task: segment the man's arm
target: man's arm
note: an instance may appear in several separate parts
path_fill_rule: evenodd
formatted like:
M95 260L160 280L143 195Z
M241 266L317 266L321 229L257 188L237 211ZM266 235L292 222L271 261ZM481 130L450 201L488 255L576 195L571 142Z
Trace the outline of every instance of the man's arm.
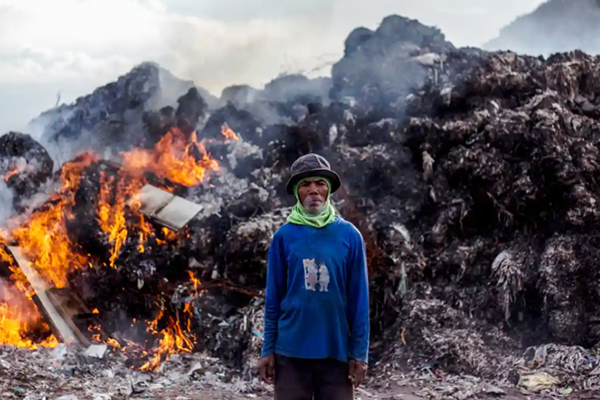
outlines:
M274 349L277 332L277 326L280 313L280 304L285 294L286 288L286 270L283 249L283 244L281 236L276 232L273 238L270 246L268 255L267 278L265 307L264 318L264 327L263 344L261 356L262 357L274 354Z
M368 363L368 353L370 328L369 313L369 288L366 255L366 247L362 236L357 229L353 237L348 266L348 284L347 286L348 312L347 316L351 333L349 352L350 359L363 362Z

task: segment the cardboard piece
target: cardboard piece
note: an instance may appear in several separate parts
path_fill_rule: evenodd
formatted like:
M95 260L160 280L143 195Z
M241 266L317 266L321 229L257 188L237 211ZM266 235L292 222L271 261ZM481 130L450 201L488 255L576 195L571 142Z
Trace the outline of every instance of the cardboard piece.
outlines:
M174 231L178 231L183 228L195 217L203 210L203 206L197 204L151 185L147 184L134 196L127 202L131 205L134 202L139 202L141 206L140 210L143 214L164 226Z

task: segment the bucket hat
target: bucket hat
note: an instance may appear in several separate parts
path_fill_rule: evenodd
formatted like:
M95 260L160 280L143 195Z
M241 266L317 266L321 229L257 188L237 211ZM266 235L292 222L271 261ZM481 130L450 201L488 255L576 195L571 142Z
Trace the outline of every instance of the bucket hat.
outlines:
M290 170L291 176L286 185L287 193L293 195L296 184L301 180L308 177L321 177L329 179L331 186L331 193L333 193L339 189L341 185L341 180L338 174L331 169L330 164L325 158L317 154L309 153L298 158L292 165Z

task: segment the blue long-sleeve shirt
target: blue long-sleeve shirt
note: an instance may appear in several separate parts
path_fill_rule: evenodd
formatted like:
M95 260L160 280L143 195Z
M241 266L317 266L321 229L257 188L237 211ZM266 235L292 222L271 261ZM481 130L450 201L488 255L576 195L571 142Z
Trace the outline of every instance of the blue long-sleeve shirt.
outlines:
M308 226L286 223L275 232L269 250L262 355L278 354L289 357L317 359L322 358L333 358L345 362L351 359L368 362L369 328L369 299L365 244L360 232L349 222L338 216L335 221L320 229Z

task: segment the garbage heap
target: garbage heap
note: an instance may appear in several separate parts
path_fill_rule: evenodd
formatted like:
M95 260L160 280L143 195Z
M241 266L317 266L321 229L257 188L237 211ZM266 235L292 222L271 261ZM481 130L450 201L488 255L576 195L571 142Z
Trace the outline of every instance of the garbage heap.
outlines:
M333 66L331 79L312 80L298 76L278 78L261 90L245 86L227 87L217 105L209 106L196 88L185 89L177 103L150 110L162 93L159 85L152 85L161 70L154 64L142 64L114 84L101 88L66 110L44 113L46 128L42 142L88 142L101 157L94 159L81 157L62 166L62 176L76 164L78 181L68 207L75 223L65 224L71 252L86 256L86 266L68 270L65 284L96 312L103 340L116 340L122 348L130 342L149 342L155 351L137 352L130 363L139 368L152 354L166 355L157 349L170 331L174 336L183 325L196 336L192 345L172 346L171 351L207 351L248 377L262 343L262 307L270 236L283 223L293 202L282 188L295 157L314 151L328 158L344 180L343 188L333 198L339 213L359 228L367 244L371 293L372 357L375 368L418 367L461 373L518 383L524 366L554 368L553 375L579 386L590 386L598 360L594 346L600 338L599 275L596 265L600 251L599 221L600 61L579 51L545 58L453 47L439 30L399 16L388 16L375 31L358 27L346 39L344 57ZM156 149L163 137L176 131L188 143L201 143L206 152L185 148L199 162L206 153L219 162L200 182L178 183L175 175L145 170L144 180L203 206L203 210L184 229L175 233L155 224L141 247L139 216L133 209L124 213L127 233L117 253L111 235L99 226L98 204L103 198L113 212L121 203L117 195L120 169L128 164L122 152ZM115 91L114 100L98 97L109 89ZM86 129L68 129L82 120L87 121ZM105 155L120 157L119 162L107 163ZM102 197L102 188L108 187L114 195ZM44 207L56 207L57 201L50 199ZM26 234L12 236L17 245ZM134 93L138 101L123 101ZM569 358L569 368L558 364ZM25 207L34 217L37 210Z

